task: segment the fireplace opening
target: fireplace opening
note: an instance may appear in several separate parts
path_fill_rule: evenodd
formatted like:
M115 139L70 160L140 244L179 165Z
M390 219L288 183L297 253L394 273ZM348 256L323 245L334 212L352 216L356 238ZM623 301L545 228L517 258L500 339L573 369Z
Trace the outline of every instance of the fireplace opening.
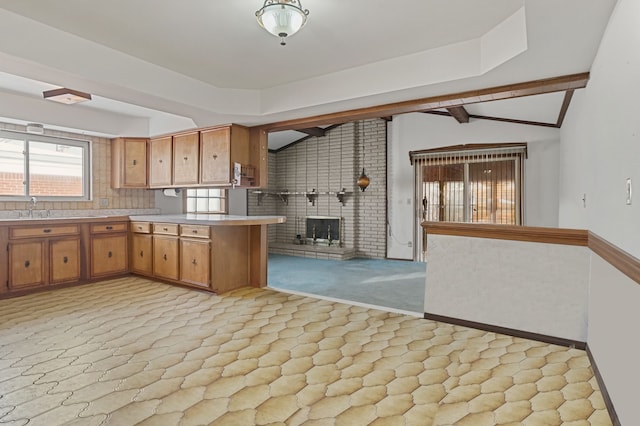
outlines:
M307 244L319 244L339 247L341 244L341 217L313 216L308 216L306 219L306 233L305 238Z

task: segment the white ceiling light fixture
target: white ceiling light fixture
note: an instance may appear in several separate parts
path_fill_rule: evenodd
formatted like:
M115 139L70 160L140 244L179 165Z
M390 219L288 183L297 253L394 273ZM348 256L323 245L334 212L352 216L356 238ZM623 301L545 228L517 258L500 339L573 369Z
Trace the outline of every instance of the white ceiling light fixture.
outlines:
M286 45L285 39L299 31L306 23L309 10L303 9L299 0L265 0L263 7L255 13L259 24L270 33L280 38L282 46Z
M61 88L45 91L43 93L44 98L53 101L69 105L90 100L92 99L91 94L78 91L66 88Z

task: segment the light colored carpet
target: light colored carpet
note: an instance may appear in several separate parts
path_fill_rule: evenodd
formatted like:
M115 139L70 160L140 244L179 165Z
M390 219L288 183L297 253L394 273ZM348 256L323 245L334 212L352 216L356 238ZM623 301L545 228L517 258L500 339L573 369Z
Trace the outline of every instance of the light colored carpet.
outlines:
M508 424L543 425L610 425L604 405L585 352L377 310L261 289L243 289L219 296L158 283L140 278L127 278L0 301L0 424L49 426L59 424L98 425L199 425L208 424L231 425L485 425Z
M421 262L381 259L354 259L343 261L338 260L310 259L302 257L270 254L268 266L268 282L270 287L374 305L423 314L425 289L426 264Z

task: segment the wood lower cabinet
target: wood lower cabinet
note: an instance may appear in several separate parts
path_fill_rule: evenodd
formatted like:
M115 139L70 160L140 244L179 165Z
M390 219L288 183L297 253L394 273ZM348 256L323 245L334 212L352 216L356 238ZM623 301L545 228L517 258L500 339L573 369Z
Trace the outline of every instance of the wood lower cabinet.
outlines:
M210 227L202 225L181 224L179 229L180 239L180 281L206 288L211 288L211 256Z
M7 246L9 262L9 271L7 285L9 291L27 289L65 283L75 282L81 280L81 267L82 261L80 227L75 224L64 224L66 225L12 227L9 231L9 241Z
M179 241L178 237L162 235L153 235L153 275L156 276L172 280L179 280Z
M152 236L148 234L133 233L131 240L131 271L137 273L144 275L153 275L153 243Z
M8 286L10 290L17 290L46 285L48 281L45 268L45 254L47 250L48 242L45 240L35 241L11 242L8 247L9 257L9 275Z
M92 224L90 231L91 235L90 252L90 278L97 278L114 276L128 272L128 222L114 222L108 223Z
M81 249L80 238L74 238L72 239L57 240L49 242L49 252L50 280L51 284L55 284L79 281L81 277Z

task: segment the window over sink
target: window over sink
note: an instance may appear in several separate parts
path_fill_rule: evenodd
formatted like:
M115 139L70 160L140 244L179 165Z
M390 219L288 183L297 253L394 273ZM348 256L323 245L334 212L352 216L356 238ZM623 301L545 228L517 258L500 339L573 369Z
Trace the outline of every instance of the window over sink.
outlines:
M10 131L0 130L0 199L14 201L24 201L35 195L41 200L59 201L63 200L78 201L90 199L90 157L90 142L86 141Z

